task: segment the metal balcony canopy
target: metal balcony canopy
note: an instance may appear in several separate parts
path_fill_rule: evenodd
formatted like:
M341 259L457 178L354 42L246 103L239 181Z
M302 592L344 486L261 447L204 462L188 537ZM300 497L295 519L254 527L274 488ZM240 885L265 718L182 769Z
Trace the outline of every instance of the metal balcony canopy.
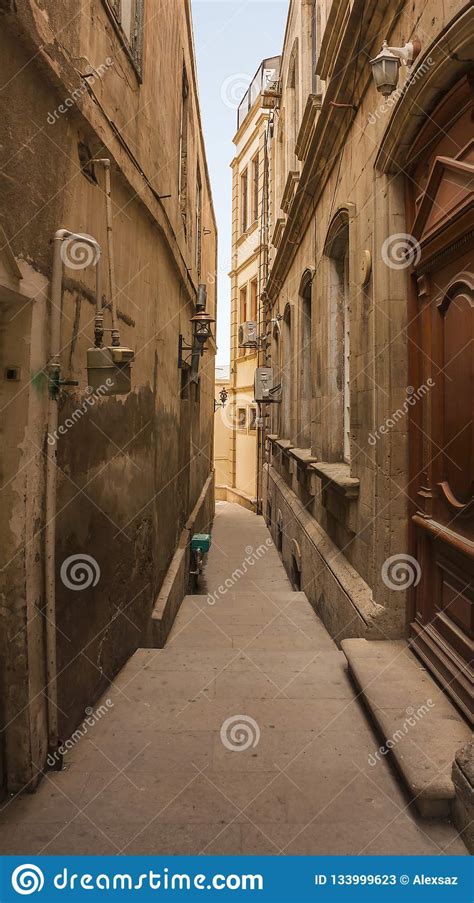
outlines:
M262 94L270 85L278 80L280 70L281 56L272 57L264 59L260 65L253 79L238 108L237 115L237 130L240 128L246 117L252 108L258 96Z

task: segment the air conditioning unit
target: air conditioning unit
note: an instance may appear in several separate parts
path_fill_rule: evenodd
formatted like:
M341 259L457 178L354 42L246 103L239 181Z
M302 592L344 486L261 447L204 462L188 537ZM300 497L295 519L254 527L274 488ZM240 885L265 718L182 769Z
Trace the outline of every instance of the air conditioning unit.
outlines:
M258 344L257 329L257 323L254 321L246 321L239 326L238 341L239 348L257 348Z
M254 383L254 399L256 403L278 403L281 399L280 390L280 386L274 386L274 376L272 367L258 367L255 372Z

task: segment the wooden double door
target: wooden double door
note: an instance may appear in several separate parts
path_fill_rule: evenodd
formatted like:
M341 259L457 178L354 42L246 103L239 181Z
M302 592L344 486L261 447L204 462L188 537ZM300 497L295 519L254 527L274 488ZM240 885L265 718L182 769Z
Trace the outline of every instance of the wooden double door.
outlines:
M473 437L474 375L474 136L471 88L466 80L452 91L430 120L414 147L414 158L419 160L411 174L409 209L411 233L418 243L415 256L409 331L410 381L418 390L419 400L412 410L410 429L410 482L413 504L411 520L412 551L421 568L421 578L414 589L409 638L413 647L468 718L473 719L474 559L474 445Z

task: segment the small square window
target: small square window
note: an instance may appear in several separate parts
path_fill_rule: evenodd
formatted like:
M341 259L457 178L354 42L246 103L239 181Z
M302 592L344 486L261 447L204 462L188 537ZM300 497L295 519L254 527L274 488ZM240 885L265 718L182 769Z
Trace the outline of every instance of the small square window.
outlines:
M239 407L237 410L237 429L245 431L247 427L247 411L245 407Z

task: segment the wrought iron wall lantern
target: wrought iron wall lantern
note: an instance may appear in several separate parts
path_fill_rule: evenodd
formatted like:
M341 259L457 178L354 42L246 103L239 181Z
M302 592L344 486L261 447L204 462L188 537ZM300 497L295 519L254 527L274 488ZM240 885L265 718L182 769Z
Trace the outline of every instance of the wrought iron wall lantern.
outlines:
M191 369L191 379L196 380L199 367L199 361L205 350L205 342L212 337L212 325L216 320L206 312L207 290L205 284L200 284L198 288L198 296L196 306L196 313L190 320L192 327L192 345L187 345L181 333L179 337L178 364L180 369L190 363ZM188 352L187 356L184 354Z
M228 398L228 394L227 390L223 387L219 393L220 402L214 399L214 412L217 412L220 408L224 408L226 404Z

